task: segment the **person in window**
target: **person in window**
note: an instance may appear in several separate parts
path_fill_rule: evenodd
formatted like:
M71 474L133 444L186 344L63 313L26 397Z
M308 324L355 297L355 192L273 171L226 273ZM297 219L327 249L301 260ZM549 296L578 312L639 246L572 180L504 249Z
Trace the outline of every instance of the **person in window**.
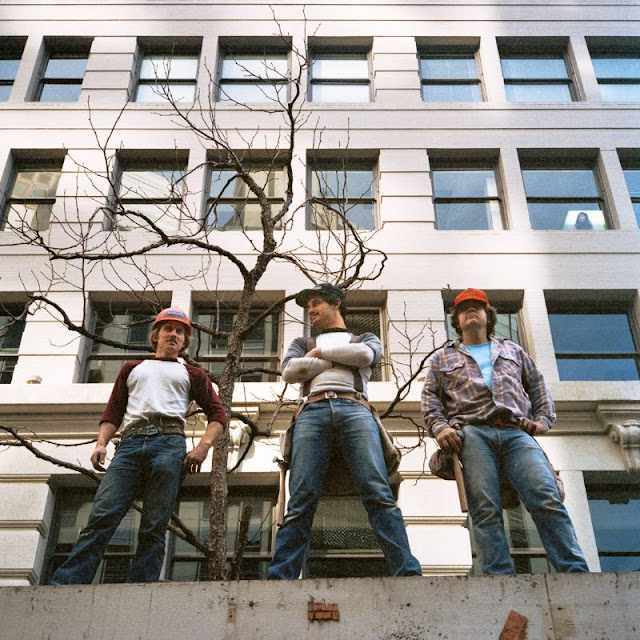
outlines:
M508 480L533 518L551 563L558 572L588 572L588 567L578 544L572 523L560 497L552 469L540 447L532 436L545 434L555 422L554 404L543 378L530 356L518 345L508 340L492 337L497 315L484 290L468 288L455 298L450 321L461 338L440 348L428 361L422 397L422 411L427 432L446 453L457 452L460 458L470 514L484 572L490 574L514 573L502 515L501 475Z
M574 228L577 230L589 230L593 229L593 225L587 213L583 211L580 211L577 216Z
M308 309L310 324L320 332L315 341L315 346L308 350L306 337L298 338L291 343L283 361L282 376L287 383L300 383L301 405L293 433L289 483L290 497L285 518L276 536L274 556L268 571L268 579L295 579L299 577L310 538L312 522L322 491L334 443L339 448L362 500L391 574L395 576L421 575L420 564L410 551L404 520L391 491L377 424L367 403L367 386L373 366L381 359L380 339L372 333L363 333L359 341L352 341L353 335L346 328L344 319L346 312L344 291L328 283L322 283L302 291L296 297L297 304Z
M210 450L221 437L227 421L225 411L204 370L185 363L179 356L190 345L191 325L187 313L174 307L161 311L152 324L150 339L155 350L155 358L125 363L119 372L107 405L102 415L97 443L91 457L92 466L103 472L107 445L121 426L121 442L99 486L88 522L66 561L54 573L50 584L88 584L92 581L108 543L135 498L141 495L143 507L136 551L128 572L127 582L152 582L158 580L164 559L165 535L179 488L182 472L197 473ZM187 411L191 400L197 402L209 421L206 430L196 447L187 454L184 431Z

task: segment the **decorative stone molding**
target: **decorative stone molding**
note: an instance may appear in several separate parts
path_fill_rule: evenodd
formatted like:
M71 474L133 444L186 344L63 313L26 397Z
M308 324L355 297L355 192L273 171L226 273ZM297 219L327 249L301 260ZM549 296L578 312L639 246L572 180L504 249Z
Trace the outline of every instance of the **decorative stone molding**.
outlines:
M625 467L627 471L640 471L640 420L635 419L624 422L622 425L612 424L609 434L612 441L620 445L621 452Z

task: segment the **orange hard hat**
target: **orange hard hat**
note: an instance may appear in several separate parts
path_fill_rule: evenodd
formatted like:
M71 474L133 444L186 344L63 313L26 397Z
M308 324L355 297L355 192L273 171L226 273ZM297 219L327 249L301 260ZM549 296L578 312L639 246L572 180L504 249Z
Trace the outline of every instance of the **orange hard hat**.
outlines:
M187 313L177 307L171 307L162 310L158 313L151 327L151 331L160 323L164 321L173 321L185 325L187 334L189 337L191 334L191 325L189 317Z
M459 294L455 299L454 304L454 308L458 306L462 302L466 300L473 300L481 302L488 306L490 303L487 295L485 291L479 289L471 288L467 288Z

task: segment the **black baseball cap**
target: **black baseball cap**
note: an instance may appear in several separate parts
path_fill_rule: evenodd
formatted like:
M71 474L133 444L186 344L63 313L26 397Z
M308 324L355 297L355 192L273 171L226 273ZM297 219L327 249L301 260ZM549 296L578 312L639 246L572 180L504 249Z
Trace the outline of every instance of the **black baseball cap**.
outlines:
M318 296L325 298L328 296L339 299L343 302L345 301L345 294L343 290L336 286L329 283L320 283L312 288L301 290L296 296L295 300L298 305L305 308L310 297Z

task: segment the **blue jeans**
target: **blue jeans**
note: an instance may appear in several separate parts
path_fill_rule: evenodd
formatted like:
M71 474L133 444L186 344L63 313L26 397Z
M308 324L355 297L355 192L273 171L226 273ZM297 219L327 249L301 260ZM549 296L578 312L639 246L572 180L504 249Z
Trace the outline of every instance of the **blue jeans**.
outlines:
M464 428L463 448L460 454L469 509L473 524L474 535L481 555L483 571L490 574L515 573L503 523L500 484L500 477L503 473L517 492L536 525L549 560L557 572L588 572L588 567L579 546L571 520L560 498L550 465L536 441L521 429L471 425Z
M370 412L358 402L347 399L329 399L307 405L297 419L293 435L291 468L289 482L290 498L285 519L276 536L275 553L268 572L269 579L295 579L299 577L310 538L312 522L321 494L334 439L343 455L392 575L421 575L420 564L410 551L404 521L390 488L377 426Z
M127 582L153 582L159 579L164 557L166 531L179 489L182 465L186 452L185 437L179 434L157 435L149 436L136 436L127 438L122 441L98 488L87 525L82 531L69 556L53 575L51 585L91 583L109 541L135 498L142 495L143 507L135 556L128 571Z

